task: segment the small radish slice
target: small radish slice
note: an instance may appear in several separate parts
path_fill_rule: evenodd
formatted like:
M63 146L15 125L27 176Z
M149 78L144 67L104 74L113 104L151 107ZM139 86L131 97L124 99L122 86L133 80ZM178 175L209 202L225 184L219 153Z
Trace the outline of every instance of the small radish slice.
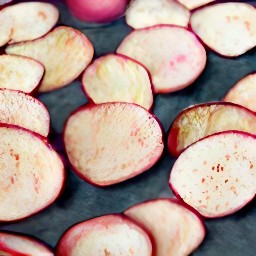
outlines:
M172 199L157 199L133 206L125 211L124 214L139 224L146 230L152 234L155 242L156 251L155 255L160 256L179 256L190 255L202 242L205 236L205 228L201 219L195 214L179 203L179 201Z
M256 11L254 7L245 3L235 3L223 3L205 7L194 12L191 17L191 25L193 30L202 40L210 48L220 54L227 57L235 57L240 55L256 46L256 23L254 22L256 18Z
M206 53L204 48L194 35L184 28L168 25L159 25L151 27L133 31L125 38L117 50L117 52L130 57L142 63L149 71L151 75L154 88L156 93L167 93L176 91L184 88L194 82L196 78L200 75L204 68L206 63Z
M182 199L186 203L196 209L202 216L210 218L222 217L234 213L243 207L254 198L256 191L256 156L254 150L256 146L256 137L247 133L235 131L229 131L212 135L193 144L182 153L176 161L172 169L170 177L170 185L176 195Z
M256 134L256 117L255 113L239 105L234 104L230 103L220 102L211 102L202 104L194 105L182 111L176 118L173 122L170 128L168 138L168 147L169 151L173 156L177 156L187 147L191 144L206 136L219 132L230 130L238 130Z
M158 1L138 0L133 0L130 4L126 12L126 21L128 25L136 29L144 28L147 27L159 24L169 24L183 26L187 28L190 16L190 12L183 6L174 0L162 0Z
M23 91L23 92L30 93L35 90L35 89L39 84L40 80L41 80L44 73L44 67L38 62L30 58L20 56L4 55L0 55L0 88L4 88Z
M0 183L0 221L12 221L21 219L29 216L43 209L52 203L56 199L60 192L64 181L64 167L62 162L58 155L50 146L43 137L30 132L17 126L1 124L0 127L0 164L1 168Z
M80 177L95 185L102 186L111 185L131 178L147 170L155 164L160 157L163 151L162 130L156 118L143 108L137 105L125 103L106 103L98 105L86 105L72 114L67 121L64 133L64 141L68 157L74 169Z
M30 255L41 256L54 256L54 253L45 245L40 241L34 238L31 238L22 234L10 232L2 231L0 233L0 255L7 256L11 255L16 256L26 256Z
M68 84L78 77L81 73L92 60L94 50L92 45L86 36L77 30L70 27L59 26L44 37L33 41L12 45L6 48L6 52L9 54L15 54L30 57L42 63L45 68L45 75L40 86L39 91L42 92L50 91L64 86Z
M83 81L83 89L91 100L96 103L114 102L118 101L123 102L135 103L142 106L147 109L150 109L153 103L153 98L150 79L148 74L144 67L132 60L124 56L120 56L112 54L108 54L95 60L86 70L83 76L82 83Z
M2 123L13 124L28 129L41 135L47 137L49 131L50 121L50 117L47 108L38 100L22 92L4 89L0 89L0 122Z
M184 6L190 10L194 9L207 4L216 0L176 0L179 2L184 5Z
M125 256L152 256L152 245L150 239L145 231L127 218L121 215L107 215L104 216L85 221L75 225L66 231L58 243L56 256L67 256L71 255L76 256L80 255Z

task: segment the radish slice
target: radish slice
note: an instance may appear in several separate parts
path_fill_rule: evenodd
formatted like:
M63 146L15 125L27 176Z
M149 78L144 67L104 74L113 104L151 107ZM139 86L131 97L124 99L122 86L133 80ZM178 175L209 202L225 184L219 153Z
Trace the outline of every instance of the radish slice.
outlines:
M22 234L10 232L2 231L0 233L0 255L7 256L11 255L16 256L26 256L30 255L41 256L54 256L54 253L46 246L40 241L36 239L32 238L29 237Z
M205 236L205 228L201 219L195 214L180 204L177 200L169 199L157 199L136 205L126 210L124 214L139 224L151 233L156 243L156 256L182 256L191 254L202 242Z
M206 63L206 53L204 48L193 34L184 28L167 25L160 25L133 31L125 38L117 50L117 52L128 56L142 63L149 70L152 77L153 85L156 93L167 93L176 91L184 88L194 82L196 78L200 75L204 68Z
M41 135L47 137L49 131L50 121L50 117L47 108L38 100L22 92L3 89L0 89L0 122L2 123L13 124L28 129Z
M151 242L146 232L130 220L121 215L107 215L104 216L85 221L75 225L68 230L67 230L58 243L56 256L83 255L122 256L120 255L129 256L152 256L152 247Z
M175 194L182 199L189 205L196 209L203 216L210 218L222 217L234 213L243 207L254 198L256 191L256 156L254 150L256 146L256 137L244 132L230 131L212 135L195 143L189 147L182 153L173 166L170 177L170 184Z
M152 115L143 108L137 105L125 103L107 103L98 105L87 105L79 109L71 115L67 121L64 133L64 142L69 160L75 170L81 178L93 184L100 186L105 186L114 184L131 178L147 170L155 164L160 157L163 151L162 131L158 122L153 115Z
M256 23L254 22L256 18L256 11L254 7L248 4L242 3L235 3L224 3L202 8L192 14L191 19L191 25L194 32L201 38L203 42L213 50L222 55L228 57L235 57L240 55L256 46Z
M9 46L6 50L7 53L30 57L42 63L45 68L45 75L40 86L39 91L42 92L50 91L64 86L68 84L78 77L80 74L92 60L94 50L92 45L86 36L77 30L69 27L61 26L55 29L44 37L33 41Z
M31 40L38 38L44 35L51 30L56 23L58 19L59 15L58 9L53 5L48 3L34 2L28 2L24 3L20 3L6 7L0 11L0 21L2 20L0 28L1 28L0 41L0 47L7 43L14 43Z
M142 106L147 109L150 109L153 103L153 98L150 79L148 74L144 67L127 57L110 54L109 55L99 58L92 63L86 70L83 76L82 83L83 81L83 88L88 96L96 103L114 102L118 101L123 102L135 103Z
M255 113L239 105L234 104L230 103L218 102L211 102L213 103L200 104L192 106L182 111L176 118L173 122L170 128L168 138L168 149L172 155L177 156L187 147L193 143L206 136L219 132L230 130L238 130L256 134L256 117Z
M180 4L174 0L162 0L158 1L138 0L133 0L130 5L126 12L126 21L128 25L136 29L144 28L147 27L159 24L170 24L182 26L187 27L189 20L190 16L190 12L184 7Z
M184 5L184 6L190 10L194 9L201 6L205 5L214 1L216 0L176 0L179 2Z
M53 151L49 144L46 143L44 139L26 130L20 128L16 126L1 124L0 127L0 164L1 168L0 183L0 193L1 197L0 204L0 221L11 221L21 219L29 216L41 210L51 204L56 199L60 192L64 181L64 168L61 160L55 151Z

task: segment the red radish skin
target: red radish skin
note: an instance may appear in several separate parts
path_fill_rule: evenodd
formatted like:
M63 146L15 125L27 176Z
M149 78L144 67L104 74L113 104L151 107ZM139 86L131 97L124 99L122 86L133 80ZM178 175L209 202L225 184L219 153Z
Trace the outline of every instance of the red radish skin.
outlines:
M176 0L179 2L184 5L184 6L190 10L193 10L194 9L202 6L215 1L216 0Z

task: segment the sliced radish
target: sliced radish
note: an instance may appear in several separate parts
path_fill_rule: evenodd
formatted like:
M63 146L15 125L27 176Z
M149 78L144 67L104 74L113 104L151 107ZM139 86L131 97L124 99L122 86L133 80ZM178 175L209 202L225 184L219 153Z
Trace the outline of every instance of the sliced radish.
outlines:
M66 124L64 132L64 141L68 157L73 167L80 177L98 186L105 186L114 184L131 178L147 170L155 164L160 157L163 151L162 131L156 118L143 108L137 105L125 103L106 103L98 105L87 105L79 109L70 116Z
M130 220L121 215L107 215L104 216L85 221L75 225L66 231L58 243L56 256L83 255L88 255L121 256L121 255L128 256L152 256L152 247L151 242L146 232Z
M125 211L124 214L129 217L144 228L151 233L155 241L156 252L155 255L160 256L177 256L190 255L202 242L205 236L205 229L204 225L199 217L191 211L186 208L176 200L170 199L157 199L133 206Z
M150 109L153 103L153 98L150 79L148 74L144 67L132 60L124 56L120 56L112 54L109 54L105 56L97 59L86 69L82 80L83 84L83 87L86 93L93 102L97 103L114 102L118 101L123 102L135 103L142 106L147 109Z
M7 256L26 256L30 255L39 256L54 256L54 253L45 245L40 241L36 239L32 238L29 237L22 234L10 232L2 231L0 233L0 255Z
M190 10L194 9L201 6L205 5L211 2L216 1L214 0L176 0L179 2L184 5L184 6Z
M15 126L2 124L0 126L0 165L1 169L0 182L0 221L11 221L21 219L29 216L43 209L53 202L60 193L64 180L64 169L62 161L57 154L43 138L28 131Z
M77 30L70 27L60 26L55 29L42 38L29 42L12 45L6 48L6 53L30 57L42 63L45 68L45 75L40 86L39 91L44 92L53 90L64 86L71 82L80 75L80 74L92 60L94 50L92 45L86 36Z
M133 0L130 4L126 12L126 21L128 25L136 29L144 28L147 27L159 24L170 24L182 26L187 27L189 20L190 16L190 12L183 6L174 0L161 0L157 1L139 0Z
M28 2L24 3L20 3L6 7L0 11L0 21L2 20L1 24L0 45L1 46L7 43L13 43L31 40L38 38L44 35L51 30L56 23L58 19L59 13L57 8L53 5L48 3L36 2Z
M154 88L156 93L166 93L176 91L184 88L192 83L200 75L204 68L206 63L206 53L204 48L193 34L184 28L168 25L158 25L151 27L133 31L125 38L117 50L117 52L128 56L142 63L150 71L152 78Z
M240 55L256 46L256 23L254 22L256 18L256 11L254 7L245 3L235 3L223 3L205 7L194 12L191 17L191 25L193 30L202 40L211 49L224 56L231 57L235 57Z

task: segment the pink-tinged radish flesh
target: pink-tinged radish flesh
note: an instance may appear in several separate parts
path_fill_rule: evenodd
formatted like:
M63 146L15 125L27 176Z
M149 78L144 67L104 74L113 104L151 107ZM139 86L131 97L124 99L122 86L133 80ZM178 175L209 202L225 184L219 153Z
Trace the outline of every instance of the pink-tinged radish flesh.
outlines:
M194 35L184 28L167 25L158 25L151 27L133 31L126 37L118 48L117 52L130 57L142 63L149 71L151 75L154 88L156 93L168 93L182 89L194 82L196 78L200 75L204 68L206 63L206 53L204 48Z
M136 29L144 28L147 27L159 24L169 24L183 26L187 28L190 16L190 12L184 7L176 1L174 0L149 1L147 0L133 0L130 4L126 12L126 21L128 25Z
M94 102L98 104L108 102L124 102L135 103L142 106L147 109L150 109L153 103L153 97L150 79L148 74L144 67L132 60L125 57L112 54L108 55L97 59L87 68L83 76L82 83L83 81L83 87L86 93L92 100Z
M16 126L12 126L1 124L0 127L0 165L1 169L0 180L0 221L11 221L21 219L29 216L43 209L53 202L60 193L64 180L64 169L63 164L60 158L42 138L26 130L20 128Z
M149 232L151 233L155 241L155 256L183 256L191 254L201 243L205 236L205 229L204 225L198 216L180 204L177 200L163 199L157 199L136 205L126 210L124 214L139 224Z
M106 103L98 105L88 105L81 108L70 116L66 124L64 132L64 142L68 157L73 167L80 177L94 184L101 186L111 185L131 178L147 170L155 164L160 157L163 151L162 131L156 118L143 108L137 105L125 103Z
M152 247L151 242L146 232L127 218L121 215L107 215L79 223L69 229L63 236L58 243L56 256L77 256L84 255L113 256L152 256Z
M248 133L230 131L213 135L199 141L187 148L179 157L172 168L170 178L170 183L174 193L186 203L194 208L203 216L210 218L221 217L232 214L240 209L254 198L256 190L256 157L255 152L256 142L256 138Z
M56 28L44 37L33 41L12 45L6 48L6 53L11 54L20 55L30 57L42 63L45 68L45 74L39 89L40 92L50 91L64 86L76 79L92 60L94 50L91 43L86 36L77 30L70 27L61 26Z
M254 7L245 3L221 3L200 9L192 14L190 22L193 30L202 40L210 48L220 54L227 57L235 57L240 55L256 46L256 23L254 22L256 18L256 11Z
M184 6L190 10L194 9L207 4L212 2L216 0L176 0L179 2L184 5Z

